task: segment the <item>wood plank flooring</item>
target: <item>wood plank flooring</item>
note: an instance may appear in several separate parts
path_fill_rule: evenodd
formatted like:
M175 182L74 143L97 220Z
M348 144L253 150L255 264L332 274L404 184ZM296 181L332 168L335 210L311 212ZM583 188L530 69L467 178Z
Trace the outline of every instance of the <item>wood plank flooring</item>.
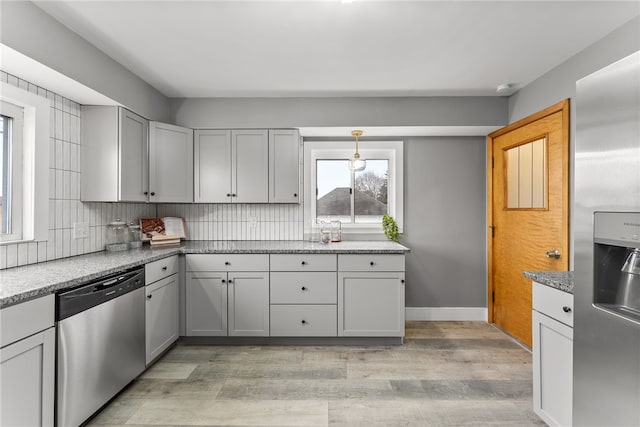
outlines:
M365 426L385 427L406 426L522 426L546 425L532 412L532 355L494 327L484 322L407 322L405 344L401 346L196 346L178 345L125 390L88 424L94 426Z

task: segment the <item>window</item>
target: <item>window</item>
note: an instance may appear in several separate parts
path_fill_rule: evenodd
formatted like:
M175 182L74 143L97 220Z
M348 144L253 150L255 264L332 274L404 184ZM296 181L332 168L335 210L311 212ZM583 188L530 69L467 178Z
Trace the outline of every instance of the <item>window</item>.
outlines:
M22 141L24 117L23 109L16 105L3 101L0 105L0 128L2 141L1 154L1 160L0 187L2 192L0 201L1 205L1 236L3 241L22 239L22 165Z
M0 180L1 196L1 226L0 243L32 240L47 241L49 203L48 197L49 161L50 103L47 99L8 84L0 82L0 109L2 136Z
M393 216L401 228L402 220L402 142L360 142L360 153L366 160L366 170L354 172L349 167L349 161L354 149L352 141L338 142L315 142L305 142L305 179L307 190L305 194L305 232L308 236L321 221L341 220L344 233L357 233L382 234L381 224L384 213Z

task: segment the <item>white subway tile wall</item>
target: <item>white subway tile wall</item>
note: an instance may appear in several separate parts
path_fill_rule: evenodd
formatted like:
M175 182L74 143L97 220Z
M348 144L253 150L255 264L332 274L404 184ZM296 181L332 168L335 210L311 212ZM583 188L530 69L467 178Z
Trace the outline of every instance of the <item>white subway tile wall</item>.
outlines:
M100 203L81 203L80 198L80 160L81 150L80 131L81 121L79 104L36 85L0 70L0 81L49 99L51 103L50 130L49 211L48 239L46 241L13 243L0 245L0 269L30 264L103 250L107 224L117 218L129 221L136 221L141 217L153 217L156 213L156 206L146 204ZM78 239L73 238L73 225L82 222L89 222L90 232L88 238Z
M0 245L0 269L13 267L104 250L106 225L117 218L131 222L142 218L172 216L185 218L189 240L303 240L303 205L299 204L173 204L158 205L139 203L84 203L80 201L80 175L81 143L80 137L81 115L80 105L53 92L0 70L0 81L10 84L49 99L51 103L51 111L49 189L49 232L47 241L17 243ZM73 235L73 225L81 222L88 222L90 227L89 238L75 239Z
M188 240L303 240L303 206L295 204L165 204L158 206L158 213L160 217L171 216L185 218Z

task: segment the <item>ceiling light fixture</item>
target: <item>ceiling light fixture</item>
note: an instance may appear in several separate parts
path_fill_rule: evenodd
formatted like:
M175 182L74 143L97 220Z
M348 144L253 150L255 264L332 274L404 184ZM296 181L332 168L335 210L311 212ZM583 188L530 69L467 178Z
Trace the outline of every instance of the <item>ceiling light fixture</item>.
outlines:
M511 84L502 84L498 86L497 87L496 91L498 95L502 96L506 96L511 95L511 94L513 90L513 85Z
M366 160L362 159L358 151L358 138L363 135L363 130L354 130L350 133L355 139L355 152L352 157L350 161L350 169L355 172L364 170L366 167Z

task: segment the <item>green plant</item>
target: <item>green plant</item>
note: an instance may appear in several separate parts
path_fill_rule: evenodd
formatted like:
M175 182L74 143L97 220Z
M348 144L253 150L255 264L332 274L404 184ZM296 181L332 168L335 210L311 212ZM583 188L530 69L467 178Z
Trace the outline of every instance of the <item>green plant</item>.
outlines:
M384 214L382 220L382 227L384 232L388 239L395 242L399 241L400 234L398 230L398 226L397 223L393 217L387 214Z

